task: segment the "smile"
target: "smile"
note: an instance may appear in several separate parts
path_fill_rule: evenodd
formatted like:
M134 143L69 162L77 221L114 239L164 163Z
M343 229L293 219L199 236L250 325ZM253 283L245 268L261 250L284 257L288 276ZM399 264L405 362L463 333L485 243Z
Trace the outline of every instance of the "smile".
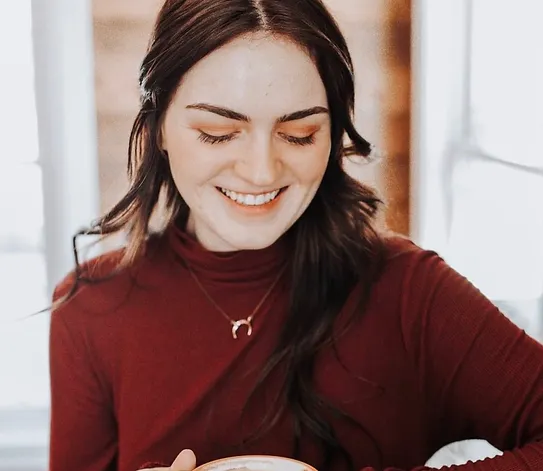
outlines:
M246 206L262 206L267 204L271 202L281 193L283 189L275 190L271 192L256 194L248 194L235 192L231 190L223 188L218 188L223 194L233 201L239 204Z

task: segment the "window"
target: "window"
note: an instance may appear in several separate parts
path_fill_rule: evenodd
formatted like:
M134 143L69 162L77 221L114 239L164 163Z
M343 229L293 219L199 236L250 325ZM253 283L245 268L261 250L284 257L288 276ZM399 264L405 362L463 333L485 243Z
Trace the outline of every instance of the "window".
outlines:
M417 22L415 42L415 60L416 66L414 102L416 110L413 154L415 158L413 211L416 216L415 234L421 244L439 250L450 264L466 276L520 326L535 337L543 339L542 321L543 311L543 145L539 137L543 124L543 60L532 52L534 45L543 43L543 31L536 23L543 13L543 4L534 0L521 0L514 3L501 0L462 0L433 2L420 0L416 8Z
M34 71L31 29L31 6L29 2L16 2L9 15L3 15L0 21L0 54L3 59L0 65L0 89L12 91L3 95L4 112L0 119L0 144L3 150L0 156L0 269L0 284L2 291L0 298L0 319L3 325L0 331L0 369L2 378L9 377L0 390L0 407L12 407L18 404L41 405L49 399L38 391L43 388L47 354L43 333L47 320L44 316L25 323L15 321L24 316L41 309L47 305L47 286L43 234L43 206L42 171L38 158L38 137L34 88Z
M0 121L0 298L0 375L2 379L0 391L0 471L18 469L46 469L49 392L48 363L48 313L28 318L30 314L49 306L53 286L72 268L71 235L98 215L98 196L92 34L92 21L90 1L56 0L39 1L21 0L10 5L9 14L0 16L0 86L3 91Z
M539 137L543 124L543 62L539 54L530 52L543 41L543 31L537 23L543 12L543 4L536 0L521 0L514 2L502 0L416 0L413 4L412 183L412 238L424 247L436 250L455 268L466 276L508 316L529 334L543 341L542 319L543 315L543 146ZM430 464L435 467L462 463L495 455L498 451L485 442L476 440L452 444L442 450Z

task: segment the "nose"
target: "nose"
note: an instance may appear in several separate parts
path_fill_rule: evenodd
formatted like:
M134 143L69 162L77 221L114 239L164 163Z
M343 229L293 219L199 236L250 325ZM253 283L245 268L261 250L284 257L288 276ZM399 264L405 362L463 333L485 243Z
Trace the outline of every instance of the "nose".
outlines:
M242 178L252 185L260 187L267 187L271 186L277 181L282 164L277 150L272 138L263 137L254 140L253 145L248 148L246 155L239 159L236 165L236 173Z

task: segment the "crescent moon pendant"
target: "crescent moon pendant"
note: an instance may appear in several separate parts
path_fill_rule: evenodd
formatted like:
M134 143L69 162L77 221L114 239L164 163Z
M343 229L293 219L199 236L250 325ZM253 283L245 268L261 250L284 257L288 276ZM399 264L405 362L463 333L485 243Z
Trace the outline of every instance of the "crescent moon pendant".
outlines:
M242 319L235 321L232 322L232 334L234 339L238 338L237 334L240 327L245 326L247 327L247 336L251 336L252 332L252 326L251 322L252 320L253 319L250 318L246 319Z

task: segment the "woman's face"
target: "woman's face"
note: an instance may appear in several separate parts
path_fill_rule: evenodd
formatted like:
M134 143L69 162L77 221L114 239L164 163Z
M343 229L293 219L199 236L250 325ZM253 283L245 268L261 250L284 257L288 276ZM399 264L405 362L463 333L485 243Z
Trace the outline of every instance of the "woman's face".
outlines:
M330 119L325 87L311 58L300 48L289 40L253 35L235 40L214 52L195 65L183 78L166 114L162 130L163 148L168 152L173 178L178 190L190 209L188 229L206 249L216 251L226 251L263 248L272 244L290 228L308 207L322 180L331 150Z

